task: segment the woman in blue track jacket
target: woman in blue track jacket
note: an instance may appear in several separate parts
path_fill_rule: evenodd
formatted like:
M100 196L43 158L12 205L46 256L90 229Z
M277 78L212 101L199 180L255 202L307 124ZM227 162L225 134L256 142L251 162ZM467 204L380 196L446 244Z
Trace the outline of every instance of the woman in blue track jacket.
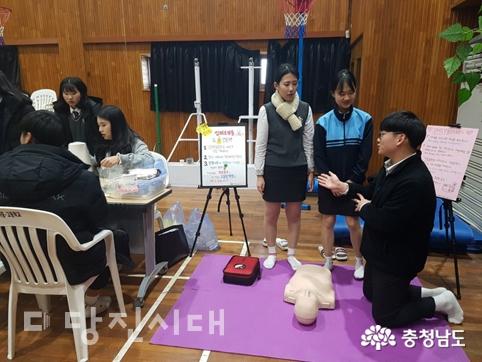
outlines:
M372 152L372 117L367 113L353 106L355 100L357 84L354 75L349 71L345 69L338 72L332 84L331 93L335 102L335 108L319 118L315 125L314 148L315 173L319 174L332 172L338 175L342 181L362 184L365 179L365 175ZM357 214L352 200L345 196L339 197L321 186L318 190L318 199L319 211L322 215L322 245L319 249L325 257L325 267L331 270L333 265L333 259L346 260L347 256L344 250L334 249L334 228L336 215L344 215L350 234L350 238L356 257L354 277L362 280L364 275L363 259L360 251L361 237L361 230Z

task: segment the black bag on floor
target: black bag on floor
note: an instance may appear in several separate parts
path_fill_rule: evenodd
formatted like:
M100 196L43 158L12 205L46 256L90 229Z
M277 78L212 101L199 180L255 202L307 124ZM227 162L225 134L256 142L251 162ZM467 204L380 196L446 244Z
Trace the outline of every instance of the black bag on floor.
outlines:
M161 230L155 233L156 251L156 263L164 261L168 261L168 267L170 267L188 256L190 251L184 230L183 225L177 224Z

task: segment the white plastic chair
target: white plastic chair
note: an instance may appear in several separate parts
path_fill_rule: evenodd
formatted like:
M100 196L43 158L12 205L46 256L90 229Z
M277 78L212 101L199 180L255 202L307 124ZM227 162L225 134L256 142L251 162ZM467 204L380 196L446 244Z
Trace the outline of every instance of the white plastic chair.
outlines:
M33 92L30 97L33 103L34 110L46 110L53 111L53 102L57 101L57 96L55 91L50 89L40 89Z
M0 252L4 254L10 266L11 272L11 280L8 309L8 359L13 359L15 352L15 340L17 301L19 293L34 294L42 296L51 295L66 295L72 320L80 327L73 329L75 348L78 361L88 361L88 347L86 342L85 293L87 289L98 276L92 277L83 283L76 285L69 284L58 258L56 250L56 236L60 235L64 238L71 249L75 251L86 251L102 240L105 240L107 265L110 271L120 312L126 314L115 255L115 249L113 235L110 230L104 230L96 234L90 242L81 245L68 225L57 215L45 211L21 208L7 207L0 207ZM47 244L47 255L43 250L39 241L38 233L41 229L46 232Z
M167 188L169 185L169 172L168 163L166 159L162 154L152 151L150 151L154 158L157 158L161 160L165 169L167 173L166 178L164 183L164 187ZM163 222L161 213L158 209L156 204L154 212L154 220L156 220L161 230L163 227Z

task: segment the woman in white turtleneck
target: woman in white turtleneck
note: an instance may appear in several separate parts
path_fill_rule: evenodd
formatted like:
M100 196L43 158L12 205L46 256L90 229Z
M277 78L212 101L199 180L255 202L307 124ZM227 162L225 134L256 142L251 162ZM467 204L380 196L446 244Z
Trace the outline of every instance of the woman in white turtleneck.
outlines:
M262 194L265 204L264 223L265 235L268 246L268 255L263 264L265 268L272 269L276 263L276 249L275 244L277 233L277 225L282 202L286 202L286 214L288 226L288 262L294 271L302 265L295 257L295 251L299 236L301 212L301 202L305 199L307 180L311 189L313 185L313 135L314 129L312 111L308 104L299 100L297 93L298 77L298 71L290 64L280 64L274 84L276 91L271 97L271 101L260 108L258 119L255 162L255 166L257 177L257 189Z

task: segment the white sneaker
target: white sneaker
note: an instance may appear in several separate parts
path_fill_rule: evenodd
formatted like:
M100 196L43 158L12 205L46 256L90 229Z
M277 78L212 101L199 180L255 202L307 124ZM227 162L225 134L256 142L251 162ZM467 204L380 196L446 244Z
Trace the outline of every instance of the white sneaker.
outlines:
M357 280L363 280L364 276L364 266L362 263L361 265L355 266L354 277Z
M332 256L333 260L344 261L348 260L348 255L346 251L343 247L335 247ZM320 244L317 248L320 254L323 258L325 258L324 247L321 245Z
M276 254L271 254L263 261L263 265L265 269L273 269L273 268L275 265L277 260L276 258Z
M302 265L302 263L293 255L289 255L287 259L293 271L295 271L301 267Z
M276 238L276 246L282 250L285 251L289 250L288 249L288 242L286 239L280 238ZM267 239L263 239L262 244L264 247L268 247L266 240Z

